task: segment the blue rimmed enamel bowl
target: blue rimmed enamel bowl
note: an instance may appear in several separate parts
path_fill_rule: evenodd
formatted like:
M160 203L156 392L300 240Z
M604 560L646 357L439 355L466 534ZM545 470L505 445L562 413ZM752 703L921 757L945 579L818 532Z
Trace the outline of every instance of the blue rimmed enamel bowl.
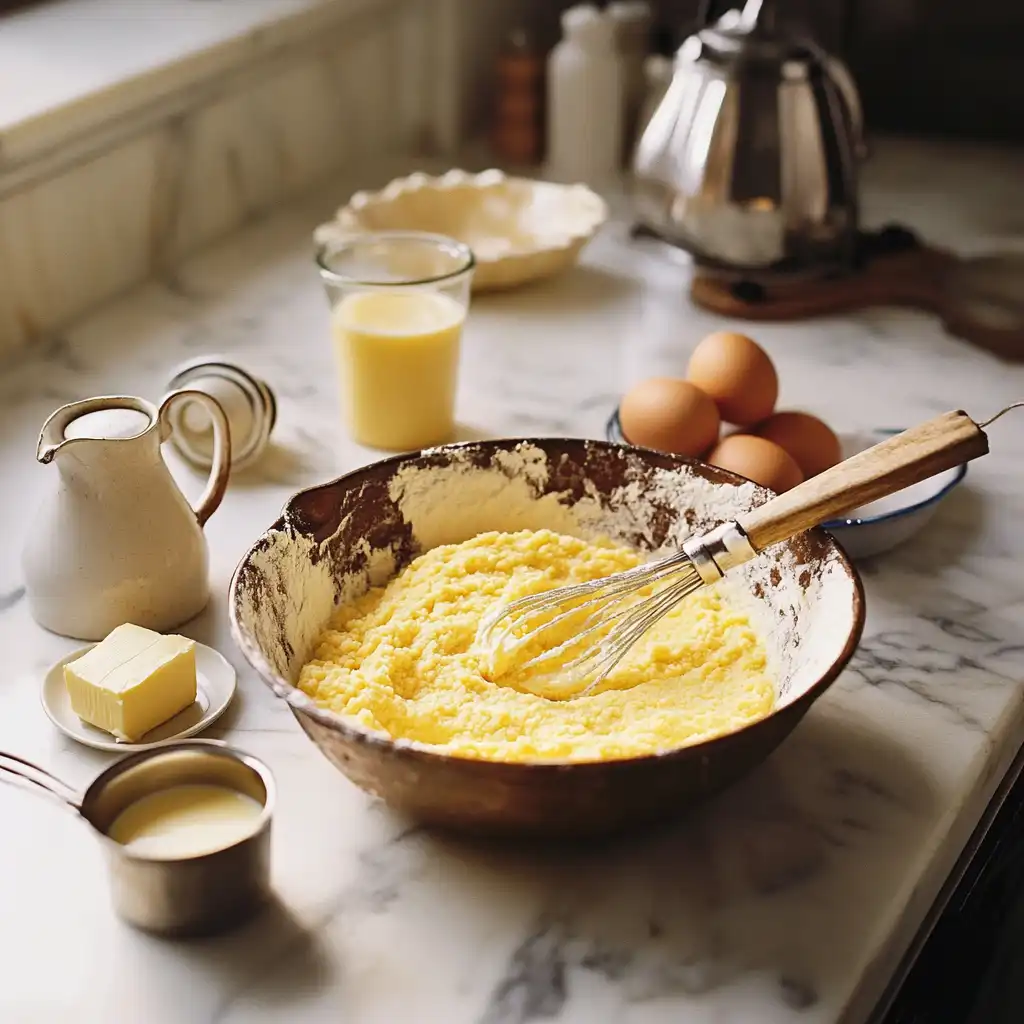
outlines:
M868 558L888 551L904 543L925 526L934 515L942 501L962 482L968 472L965 464L906 488L888 497L877 500L852 511L849 516L828 521L822 525L839 542L852 559ZM848 458L899 432L899 429L879 429L871 431L841 435L843 457ZM627 445L616 408L606 426L606 437L611 441Z

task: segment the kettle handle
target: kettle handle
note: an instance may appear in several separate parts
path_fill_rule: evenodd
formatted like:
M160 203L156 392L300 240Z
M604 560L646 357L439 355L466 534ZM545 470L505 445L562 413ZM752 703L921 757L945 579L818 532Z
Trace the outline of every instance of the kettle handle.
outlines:
M835 56L822 53L822 59L826 71L835 84L847 108L853 138L854 154L859 161L868 157L868 147L865 136L865 128L863 110L858 90L848 66Z
M211 418L213 426L213 458L207 485L194 508L194 512L202 528L221 503L227 488L231 465L231 445L229 421L220 403L207 393L193 389L179 389L168 394L161 404L159 411L161 436L164 441L170 436L169 412L172 406L183 400L198 402L205 407Z

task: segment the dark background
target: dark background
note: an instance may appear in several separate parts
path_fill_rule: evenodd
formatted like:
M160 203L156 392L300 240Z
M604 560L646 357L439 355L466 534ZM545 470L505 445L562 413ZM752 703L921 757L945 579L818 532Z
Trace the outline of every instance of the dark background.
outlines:
M1024 0L765 0L765 6L774 5L778 22L806 27L824 47L847 61L859 85L869 126L873 129L908 134L1024 142ZM651 0L659 20L679 43L693 26L700 0ZM558 35L558 11L569 4L553 2L545 5L542 42L549 45ZM742 6L741 0L712 3L716 16L729 8Z
M778 20L808 28L822 45L847 61L859 85L870 128L898 133L1024 142L1024 0L765 0L766 6L775 5ZM692 29L700 0L651 0L660 23L677 43ZM559 11L570 4L556 0L527 5L541 18L539 42L549 46L557 39ZM29 5L40 0L0 0L0 12ZM731 6L741 6L741 0L720 0L712 5L717 15ZM485 7L492 0L474 0Z

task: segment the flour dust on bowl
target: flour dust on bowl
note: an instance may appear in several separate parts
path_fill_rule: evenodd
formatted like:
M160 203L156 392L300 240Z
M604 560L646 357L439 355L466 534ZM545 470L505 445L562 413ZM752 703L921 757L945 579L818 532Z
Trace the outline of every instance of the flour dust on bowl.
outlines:
M372 587L379 587L424 552L492 531L548 530L587 541L607 540L650 556L678 547L692 532L710 528L768 500L770 493L728 472L686 458L601 442L570 439L478 441L394 457L293 496L280 517L241 560L231 584L230 611L233 634L245 657L292 710L306 733L349 779L403 813L435 825L479 833L565 837L606 833L669 818L744 774L779 744L843 669L859 641L865 615L859 577L836 542L816 529L771 549L721 583L724 598L744 615L763 642L765 661L776 690L773 710L749 725L706 740L646 754L605 759L508 761L453 755L407 739L399 739L321 706L296 685L337 607L348 608Z

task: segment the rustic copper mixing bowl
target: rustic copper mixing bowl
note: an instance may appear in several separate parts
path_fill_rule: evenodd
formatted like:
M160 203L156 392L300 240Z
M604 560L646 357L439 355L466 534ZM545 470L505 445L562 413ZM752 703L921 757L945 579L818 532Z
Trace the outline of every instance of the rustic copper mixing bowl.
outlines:
M674 545L691 530L708 527L768 498L768 493L730 473L690 459L610 443L567 439L492 441L449 446L387 459L293 496L280 517L241 560L231 584L230 611L233 634L246 658L279 696L286 700L305 732L349 779L396 809L427 823L482 833L569 837L605 833L669 817L749 771L780 743L839 674L855 650L864 622L864 598L858 575L836 543L824 532L814 531L767 551L726 581L760 624L779 689L775 711L761 721L710 741L654 755L604 762L516 764L455 757L365 731L315 704L293 684L336 606L384 579L424 549L469 537L484 530L548 527L585 536L605 535L647 551Z

